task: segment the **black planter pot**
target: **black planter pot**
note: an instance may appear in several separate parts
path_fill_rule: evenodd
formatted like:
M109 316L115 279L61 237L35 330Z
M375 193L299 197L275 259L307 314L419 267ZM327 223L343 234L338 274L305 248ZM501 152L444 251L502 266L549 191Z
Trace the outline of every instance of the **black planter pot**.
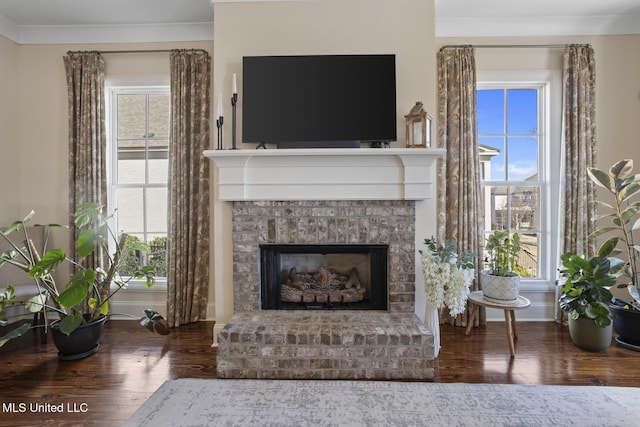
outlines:
M60 360L75 360L84 358L93 354L97 351L99 346L98 342L102 332L104 324L107 318L102 315L100 318L92 322L81 325L69 335L62 333L58 327L59 320L52 322L50 326L52 338L59 351L58 355Z
M624 308L621 304L610 304L610 309L615 315L613 322L614 329L618 336L616 338L616 342L625 347L640 351L640 312L636 310Z

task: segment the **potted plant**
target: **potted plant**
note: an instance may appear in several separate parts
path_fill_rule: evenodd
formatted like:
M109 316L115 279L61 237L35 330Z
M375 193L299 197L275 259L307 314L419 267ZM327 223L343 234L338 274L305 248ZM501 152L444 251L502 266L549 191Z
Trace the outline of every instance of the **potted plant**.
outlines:
M633 173L633 159L624 159L617 162L606 171L594 167L588 168L588 175L592 181L604 189L613 196L613 203L607 203L603 201L597 201L599 209L599 219L611 219L607 224L596 229L589 237L596 238L605 235L611 235L602 243L601 247L610 246L614 247L612 263L612 273L621 279L618 284L612 286L611 290L615 298L610 309L615 313L614 328L617 334L616 341L622 345L633 349L640 350L640 303L638 295L638 287L640 283L640 272L638 266L638 259L640 248L634 234L640 227L640 175Z
M128 240L126 234L116 235L109 226L109 218L104 215L102 206L93 202L80 205L74 216L74 224L80 231L76 244L79 261L71 260L60 248L48 250L44 248L36 248L29 236L25 225L33 216L33 211L23 219L15 222L0 233L0 237L6 240L13 249L0 254L0 266L7 265L21 269L33 279L38 287L38 293L22 303L29 312L43 312L45 319L44 325L35 326L49 328L62 359L73 359L85 357L97 351L99 339L103 324L110 312L109 302L115 294L126 287L130 281L144 279L147 287L155 285L154 268L149 266L140 266L127 277L120 277L119 269L130 253L137 251L145 252L150 250L145 243ZM151 330L164 334L168 333L161 316L150 310L146 310L140 322ZM62 286L57 284L53 273L64 263L68 263L75 271L70 279ZM13 338L19 337L34 326L25 323L0 338L0 347ZM14 300L13 287L8 284L0 297L0 313L6 304ZM102 254L102 265L92 267L85 265L88 257L97 251ZM48 324L48 314L55 314L59 318ZM51 223L46 229L60 226ZM25 243L18 243L18 238ZM9 322L3 321L3 326Z
M464 312L469 292L469 288L475 275L473 256L469 254L458 255L456 251L456 242L448 242L444 245L438 246L433 238L424 240L428 250L420 252L428 304L437 309L448 308L450 315L454 317Z
M496 230L488 236L484 248L487 253L485 260L488 268L482 271L480 275L480 281L483 292L486 298L500 302L512 302L516 301L519 295L520 281L520 275L515 272L516 264L520 248L520 238L518 233L511 233L507 230Z
M588 260L581 256L571 253L566 253L561 256L562 266L560 272L566 280L561 289L560 306L562 310L568 313L568 321L570 336L574 343L584 349L591 351L602 351L611 345L613 313L609 310L609 305L613 297L609 289L615 283L616 278L611 272L612 261L607 257L614 249L612 245L603 246L597 256Z

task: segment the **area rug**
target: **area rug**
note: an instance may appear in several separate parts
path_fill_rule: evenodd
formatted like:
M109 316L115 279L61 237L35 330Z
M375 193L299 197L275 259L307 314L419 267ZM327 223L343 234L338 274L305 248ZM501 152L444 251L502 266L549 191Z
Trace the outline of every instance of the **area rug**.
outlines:
M513 426L627 426L640 421L640 389L622 387L519 385L366 381L179 379L166 382L152 394L127 422L124 426L298 426Z

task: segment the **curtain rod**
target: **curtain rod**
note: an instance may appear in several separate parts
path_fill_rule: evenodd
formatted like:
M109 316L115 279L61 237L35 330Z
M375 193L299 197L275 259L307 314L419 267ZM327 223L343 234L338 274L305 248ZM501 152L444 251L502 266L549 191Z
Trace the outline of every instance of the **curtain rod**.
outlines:
M440 50L460 47L483 48L550 48L554 49L559 48L565 48L566 46L570 46L570 44L538 44L536 45L447 45L443 46Z
M159 49L157 50L122 50L100 51L93 51L102 54L126 54L147 53L170 53L175 50L186 50L194 52L207 52L203 49ZM70 51L67 53L71 54L84 53L87 51Z

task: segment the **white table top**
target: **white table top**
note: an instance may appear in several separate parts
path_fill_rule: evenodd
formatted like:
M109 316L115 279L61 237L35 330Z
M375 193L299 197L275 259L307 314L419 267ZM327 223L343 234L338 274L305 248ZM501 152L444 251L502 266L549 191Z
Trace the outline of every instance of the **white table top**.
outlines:
M519 295L517 299L513 302L509 301L500 301L493 299L489 299L485 297L483 291L482 290L478 291L474 291L469 294L468 299L474 303L478 305L487 307L492 308L514 310L526 308L530 306L530 300L524 297Z

